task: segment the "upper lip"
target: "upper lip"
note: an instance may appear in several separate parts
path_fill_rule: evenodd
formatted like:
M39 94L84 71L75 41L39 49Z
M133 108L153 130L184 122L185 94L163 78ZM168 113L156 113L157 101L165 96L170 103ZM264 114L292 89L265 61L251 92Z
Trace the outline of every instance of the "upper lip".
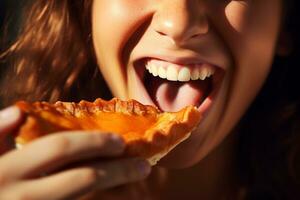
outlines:
M216 63L209 61L202 56L196 53L192 52L177 52L161 53L158 51L157 53L153 53L145 54L137 56L134 60L137 61L143 59L156 59L161 60L172 63L182 65L202 64L208 64L216 66L224 69L224 66L221 66Z

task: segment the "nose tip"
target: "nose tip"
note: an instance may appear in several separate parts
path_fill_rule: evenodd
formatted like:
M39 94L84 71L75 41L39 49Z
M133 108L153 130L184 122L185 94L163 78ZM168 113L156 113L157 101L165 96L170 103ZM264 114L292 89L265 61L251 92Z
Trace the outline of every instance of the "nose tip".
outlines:
M202 8L198 5L200 1L174 0L170 0L171 4L166 5L161 7L155 14L153 18L154 29L156 33L157 33L161 36L167 37L173 41L174 43L178 44L189 41L190 39L199 37L208 33L209 29L209 25L206 17Z
M191 25L183 26L178 23L177 23L170 21L165 21L165 22L155 29L155 30L159 35L168 37L170 39L175 43L178 43L185 42L193 38L201 37L201 36L206 34L207 33L208 33L209 28L207 23L200 25L194 24L196 25Z

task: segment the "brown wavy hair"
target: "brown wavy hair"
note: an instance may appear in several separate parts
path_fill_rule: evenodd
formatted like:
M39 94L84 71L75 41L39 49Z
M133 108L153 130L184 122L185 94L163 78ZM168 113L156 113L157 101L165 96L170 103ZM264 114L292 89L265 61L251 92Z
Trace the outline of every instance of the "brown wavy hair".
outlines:
M29 101L43 100L52 102L57 100L76 101L83 99L92 100L97 97L110 98L111 95L99 71L95 60L93 47L91 39L91 26L90 13L92 0L41 0L33 1L25 9L23 16L24 21L18 37L14 43L1 55L2 61L0 80L0 107L8 106L17 100L22 99ZM293 44L293 50L288 57L275 57L272 70L263 88L252 105L239 124L240 138L238 155L240 174L242 185L247 191L247 199L300 199L300 112L300 94L299 90L300 82L298 75L300 74L299 27L299 1L293 0L284 1L286 14L283 29L289 34Z
M100 96L109 98L110 94L100 74L94 58L92 41L91 40L91 26L90 13L92 0L38 0L28 4L25 7L22 19L25 19L22 24L19 35L14 43L1 56L2 60L2 76L0 80L0 98L1 102L0 107L7 106L20 99L31 101L38 101L43 100L53 102L59 100L75 101L81 99L91 100Z

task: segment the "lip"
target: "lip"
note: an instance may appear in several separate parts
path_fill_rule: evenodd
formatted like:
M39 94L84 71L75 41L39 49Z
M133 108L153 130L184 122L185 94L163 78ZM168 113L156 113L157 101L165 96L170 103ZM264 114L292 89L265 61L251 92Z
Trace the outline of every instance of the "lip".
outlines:
M138 56L133 59L133 63L141 60L150 59L155 59L164 61L180 65L184 65L203 64L208 64L214 66L223 70L226 70L226 66L222 63L218 63L214 61L210 60L199 54L192 51L187 51L189 50L183 51L171 51L169 52L157 50L156 53L144 54Z
M154 54L148 54L148 55L141 57L133 63L134 69L138 78L138 85L142 88L140 88L146 96L147 100L146 101L153 105L157 106L153 101L149 94L147 90L144 82L146 73L148 73L146 70L145 66L145 62L150 59L157 59L172 63L179 64L179 65L198 64L208 64L212 65L212 64L198 57L191 57L193 56L185 57L166 56ZM216 68L215 74L212 77L212 90L202 103L197 108L200 113L205 117L208 113L212 106L220 90L223 78L224 78L225 72L224 68L218 67L220 66L215 66Z

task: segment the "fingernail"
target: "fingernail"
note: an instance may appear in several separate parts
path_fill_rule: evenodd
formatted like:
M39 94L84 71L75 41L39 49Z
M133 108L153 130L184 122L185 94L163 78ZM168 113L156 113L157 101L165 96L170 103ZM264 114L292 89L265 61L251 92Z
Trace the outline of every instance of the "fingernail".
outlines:
M140 174L145 177L149 175L151 171L151 167L148 161L141 159L137 159L136 164L136 166Z
M20 116L20 111L16 106L13 106L9 107L5 109L0 112L0 121L1 125L2 123L9 124L7 123L12 123L18 120Z

